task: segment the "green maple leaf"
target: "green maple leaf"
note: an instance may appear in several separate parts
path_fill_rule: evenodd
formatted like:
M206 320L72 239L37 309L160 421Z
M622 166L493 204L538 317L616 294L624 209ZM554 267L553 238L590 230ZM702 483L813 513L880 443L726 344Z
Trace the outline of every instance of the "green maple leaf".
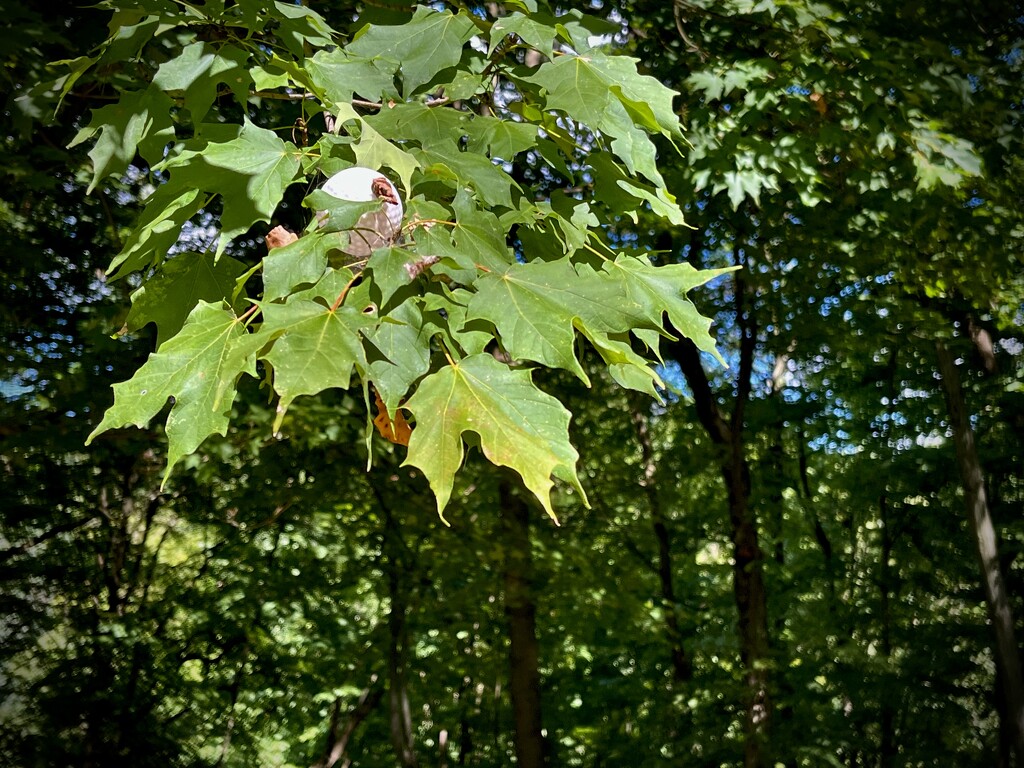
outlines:
M495 326L507 351L516 359L524 359L571 371L589 386L589 379L577 360L574 349L576 330L584 330L589 334L601 332L625 332L637 327L661 328L660 318L653 318L624 293L622 284L586 267L575 269L566 257L552 262L533 262L513 265L503 272L482 275L475 283L476 293L468 305L467 318L487 320Z
M487 354L477 354L452 364L425 378L405 406L416 418L405 464L421 468L436 496L439 514L443 514L451 496L454 476L464 459L464 433L474 433L485 456L495 465L509 467L520 474L526 486L538 499L550 516L555 519L550 498L553 476L569 482L586 499L574 469L579 456L568 440L569 413L559 401L536 388L528 371L511 369Z
M423 104L413 103L398 103L381 109L377 114L365 118L365 122L393 140L416 140L421 147L429 147L435 144L447 145L467 131L472 121L470 114L443 107L429 107Z
M494 337L492 331L483 329L484 324L475 322L470 324L467 319L467 307L474 294L463 288L451 290L443 286L441 293L429 293L423 296L424 316L424 327L429 329L429 335L439 334L452 348L461 349L467 356L482 353Z
M391 416L414 382L428 371L430 360L430 338L433 329L425 325L422 312L416 300L408 300L389 312L378 327L366 333L367 341L381 354L369 360L369 375Z
M232 238L247 231L256 221L268 221L282 198L284 191L299 171L301 153L293 144L284 142L272 131L258 127L246 119L238 137L225 142L209 143L201 150L186 150L165 164L172 172L169 184L175 189L199 189L222 195L223 209L221 220L222 232L217 252L219 256Z
M484 151L490 157L510 161L521 152L537 147L538 125L521 123L506 119L478 116L466 124L465 131L469 136L468 150L473 151Z
M153 85L163 91L184 93L184 107L191 113L193 124L198 125L202 121L216 97L219 84L224 82L234 94L239 104L243 106L247 103L252 80L247 67L248 53L241 49L228 45L215 48L206 42L197 42L185 47L179 55L167 61L160 66L153 78Z
M654 162L655 150L647 133L660 133L671 139L682 137L680 123L672 108L672 101L676 93L653 78L640 75L636 70L636 59L624 56L607 56L593 51L584 56L564 56L543 64L535 74L521 78L544 88L548 108L560 111L613 138L612 149L633 172L640 172L661 186L662 181Z
M383 309L395 293L403 287L412 283L416 276L429 266L423 263L424 256L416 252L407 249L390 247L377 250L368 260L366 270L372 274L373 283L380 292L380 305Z
M353 147L357 164L366 167L377 170L384 166L390 167L396 171L403 186L407 192L411 189L411 182L412 176L419 166L415 157L391 143L364 121L360 119L362 126L359 142Z
M424 244L416 250L422 253L431 253L449 259L458 269L451 275L458 281L467 283L476 277L477 265L491 271L503 272L515 260L505 241L505 229L493 213L477 208L471 194L466 189L461 189L453 202L453 208L456 214L456 224L447 231L438 226L417 234L417 242ZM460 279L461 275L469 275L468 279Z
M322 95L327 104L332 105L350 102L354 94L376 101L383 96L398 96L394 84L394 72L387 62L382 62L369 57L356 56L347 50L336 48L329 51L319 50L313 57L306 59L304 69L313 90Z
M481 199L486 205L513 208L512 195L513 187L521 193L522 189L509 175L490 161L486 156L472 152L462 152L453 141L446 144L437 144L428 149L418 149L410 152L419 162L424 176L453 181L457 187L470 187L477 191Z
M200 302L190 314L182 330L151 355L130 380L114 385L114 402L86 442L87 446L101 432L131 424L142 428L165 406L169 398L175 398L165 427L168 440L168 464L163 480L165 484L177 460L195 451L210 434L226 434L237 380L244 372L255 376L255 351L249 342L251 338L235 315L221 305Z
M611 149L633 174L641 173L660 187L664 187L664 181L657 167L655 146L646 133L635 126L625 108L617 101L611 99L604 117L605 131L612 136Z
M548 107L562 112L594 129L600 130L604 122L604 114L614 97L611 88L615 83L608 78L602 70L594 66L591 58L567 55L545 63L534 74L521 78L544 88Z
M180 330L189 314L199 301L214 302L231 298L237 278L248 268L238 260L226 257L216 260L207 254L185 252L164 263L159 271L131 295L132 306L125 323L127 331L132 332L153 321L157 327L157 348Z
M165 184L157 189L146 201L145 208L120 253L115 256L107 270L107 277L113 280L135 271L144 269L156 261L164 258L170 248L177 242L182 226L209 201L196 189L182 189Z
M354 366L366 370L367 362L360 334L377 325L378 319L346 306L333 310L315 301L296 297L283 304L263 304L264 323L257 335L267 342L274 341L270 351L260 356L274 367L274 389L281 396L273 429L277 431L291 402L298 396L316 394L328 388L348 389Z
M558 34L555 18L545 14L533 14L527 15L517 12L513 12L507 16L497 19L492 26L490 32L490 41L487 53L489 57L508 35L516 35L526 44L536 49L550 59L554 58L553 49L553 43Z
M271 249L263 261L264 301L271 301L288 296L298 287L306 284L313 285L319 281L328 265L328 255L331 249L344 245L344 236L335 232L321 232L317 231L305 234L287 245Z
M296 58L303 58L307 46L320 47L332 45L337 34L320 14L310 8L277 0L272 6L278 17L279 25L274 34Z
M101 135L89 153L93 163L93 175L87 191L91 193L100 180L111 174L124 172L138 152L151 164L161 161L164 147L175 138L170 112L173 104L170 98L159 89L152 86L145 90L122 93L118 102L93 111L90 124L79 132L68 147L72 147L99 134Z
M622 333L616 337L609 334L592 332L585 327L581 330L603 359L611 378L622 387L646 393L656 400L662 401L658 388L664 388L664 383L648 361L635 352Z
M393 62L395 70L401 70L404 84L403 92L406 97L411 96L419 86L430 81L441 70L455 66L461 58L464 44L471 38L477 28L465 13L439 12L420 5L410 21L398 26L366 25L346 48L347 52L368 58L378 58Z
M606 263L604 273L621 283L623 293L633 305L640 307L645 318L661 326L663 314L667 314L673 326L682 334L694 342L698 348L713 355L725 366L724 360L718 352L709 331L711 320L700 315L696 308L685 295L690 289L703 284L722 274L734 271L734 267L711 270L699 270L688 264L672 264L655 267L644 257L632 257L621 255L614 261Z

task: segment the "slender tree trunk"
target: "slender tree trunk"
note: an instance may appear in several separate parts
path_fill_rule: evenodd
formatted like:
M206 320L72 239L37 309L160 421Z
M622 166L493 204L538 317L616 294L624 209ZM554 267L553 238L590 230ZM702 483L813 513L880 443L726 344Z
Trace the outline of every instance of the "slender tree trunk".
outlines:
M510 691L513 713L515 751L519 768L540 768L547 765L547 747L542 731L539 662L539 647L536 631L536 609L532 593L532 560L529 529L529 506L514 492L512 482L506 478L499 485L499 500L506 557L504 567L505 611L508 622L510 645Z
M383 697L383 688L377 683L377 674L371 677L370 684L361 694L356 704L347 717L344 728L341 728L340 717L341 699L337 699L333 709L325 751L321 760L314 764L312 768L331 768L341 760L343 765L348 765L350 761L346 755L347 745L356 729L379 704Z
M975 448L974 438L954 358L942 341L937 341L938 365L953 430L957 461L962 480L965 503L978 554L983 586L990 620L995 634L995 650L999 692L1004 697L1006 718L1000 722L1011 736L1018 765L1024 765L1024 687L1019 650L1014 634L1013 618L1005 580L1002 574L998 554L997 539L988 504L982 468Z
M402 544L397 526L389 510L385 510L386 518L385 542L386 564L390 603L390 609L388 618L389 642L387 665L390 734L400 768L417 768L418 761L413 745L411 710L408 693L407 670L407 650L408 642L407 619L407 592L403 581L404 561L400 553Z
M745 768L758 768L766 763L762 744L770 722L771 707L768 689L768 634L767 599L762 570L763 554L759 546L756 521L749 505L749 480L746 462L735 455L743 448L735 444L732 448L733 459L723 471L727 481L734 556L733 573L734 595L738 610L742 661L744 666L747 691L746 736L744 759Z
M674 586L671 539L656 485L656 463L649 432L647 416L640 409L634 409L631 413L641 450L643 465L643 478L641 482L648 499L654 533L658 546L658 572L664 617L669 644L674 680L678 684L692 679L692 663L686 653L680 628Z
M698 350L690 341L684 340L674 345L677 359L693 393L698 417L720 452L720 469L726 487L733 549L733 582L746 690L744 768L759 768L765 764L764 744L770 724L771 712L767 665L769 648L767 597L762 571L763 554L760 548L755 514L750 507L750 480L742 433L742 407L749 394L749 385L743 386L744 376L749 377L753 348L753 338L743 344L737 400L730 421L723 416L701 363Z
M824 560L828 594L828 606L830 614L835 615L837 611L835 566L832 543L814 507L813 497L808 476L808 465L806 451L806 437L802 428L798 427L797 433L798 447L798 467L800 478L800 486L808 508L811 513L814 530L815 539L821 551Z
M887 493L884 489L879 498L879 510L881 526L881 544L878 582L881 606L881 647L883 656L887 662L891 660L892 652L891 626L892 622L891 611L892 578L889 564L893 550L892 520L890 519ZM877 764L878 768L888 768L896 754L895 731L895 714L891 698L883 691L880 707L880 743Z

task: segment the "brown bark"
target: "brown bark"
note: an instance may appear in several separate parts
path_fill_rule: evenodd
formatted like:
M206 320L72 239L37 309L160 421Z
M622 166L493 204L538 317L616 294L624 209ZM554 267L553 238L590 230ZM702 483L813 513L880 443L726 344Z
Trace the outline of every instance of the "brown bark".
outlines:
M750 507L750 480L742 433L742 413L749 386L743 386L745 371L749 380L749 363L742 362L752 357L754 339L744 336L741 360L737 400L729 422L724 416L711 389L696 347L688 339L674 345L675 356L692 390L699 419L718 449L721 475L726 486L733 551L733 583L746 687L744 768L756 768L765 764L763 745L770 725L771 709L766 663L769 649L767 614L767 600L762 568L763 554L760 548L755 514Z
M757 325L746 304L748 290L740 270L734 274L734 296L737 326L740 331L739 360L732 411L727 416L721 408L701 362L698 348L686 338L672 345L672 351L691 389L698 418L718 450L720 471L726 487L733 555L733 589L737 609L742 663L745 671L744 768L759 768L768 762L765 747L771 723L772 707L768 683L769 640L766 592L762 566L764 555L760 547L756 515L750 504L751 491L749 464L746 457L743 433L745 409L751 393L751 380L757 337ZM699 239L691 243L691 253L701 251ZM734 262L743 267L738 247L734 253Z
M888 661L892 655L892 632L891 597L893 590L893 579L890 566L894 541L892 530L893 524L889 514L889 506L887 494L884 490L879 499L879 511L881 526L881 544L878 582L881 606L881 648L883 657ZM880 705L880 744L877 764L878 768L888 768L896 756L895 713L891 698L883 693Z
M540 768L547 765L547 747L542 730L539 661L539 645L536 632L536 609L532 593L532 559L529 528L529 506L514 492L512 481L506 478L499 485L499 499L505 554L504 573L505 607L510 643L510 693L513 712L514 740L517 763L520 768Z
M638 409L633 409L631 413L641 451L643 466L643 477L641 483L647 496L655 538L658 545L658 557L657 570L659 579L663 611L670 651L674 681L678 683L692 679L692 663L686 653L680 628L674 586L671 535L667 526L656 484L656 461L650 437L647 416Z
M1001 719L1001 728L1005 728L1012 742L1018 765L1024 765L1024 687L1019 650L1014 634L1013 618L1007 588L998 557L997 539L988 504L983 472L975 447L974 438L955 360L943 342L936 343L938 364L955 442L957 464L961 476L965 503L978 555L985 597L994 634L998 692L1005 705L1005 717Z
M385 546L390 605L388 620L389 640L387 663L387 682L389 705L389 722L391 738L399 765L403 768L417 768L418 761L413 745L411 710L408 692L407 671L408 641L407 618L407 589L403 582L404 564L400 553L404 548L396 522L388 509L386 515Z

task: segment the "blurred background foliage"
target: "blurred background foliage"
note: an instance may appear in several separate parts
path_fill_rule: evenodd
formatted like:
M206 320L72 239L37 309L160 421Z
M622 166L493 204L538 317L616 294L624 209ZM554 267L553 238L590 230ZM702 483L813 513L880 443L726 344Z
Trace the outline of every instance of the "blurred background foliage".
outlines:
M590 7L622 27L611 44L641 59L641 68L682 93L677 102L690 144L680 156L666 146L659 162L693 229L626 221L608 237L659 261L743 269L694 294L702 313L714 315L726 369L681 342L665 349L665 404L654 404L595 375L590 389L556 372L536 377L575 413L571 429L592 510L562 489L557 528L504 476L472 454L442 525L424 479L401 465L404 449L377 442L366 473L362 399L339 391L294 402L286 440L269 438L270 406L253 381L240 400L227 437L209 441L161 493L162 431L123 430L82 447L110 398L110 383L125 379L154 347L153 327L122 337L130 280L107 285L103 273L156 179L140 157L129 174L86 195L92 169L84 146L65 148L109 93L70 89L54 119L53 62L81 55L106 38L108 14L66 3L5 4L0 35L5 101L3 143L0 422L0 763L15 766L498 766L514 762L516 722L509 694L509 631L516 609L534 614L545 765L1016 766L1008 680L997 681L997 660L935 342L953 351L999 542L998 563L1010 609L1022 616L1022 249L1024 242L1021 129L1024 10L1019 3L775 1L623 2ZM406 19L401 3L310 3L339 29ZM265 124L291 125L294 105L267 100L249 105ZM234 244L233 257L258 262L262 231ZM215 209L198 216L186 235L207 246ZM560 180L525 167L520 174L546 196ZM502 4L469 5L471 13L501 15Z

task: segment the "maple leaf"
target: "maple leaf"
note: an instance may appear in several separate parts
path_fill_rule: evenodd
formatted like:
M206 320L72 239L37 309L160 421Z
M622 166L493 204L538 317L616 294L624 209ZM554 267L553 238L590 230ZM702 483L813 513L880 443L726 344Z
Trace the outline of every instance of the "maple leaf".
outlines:
M180 55L163 63L154 76L152 84L163 91L183 93L185 109L189 110L193 124L200 124L216 98L219 83L225 83L234 94L239 104L244 105L248 98L248 90L252 80L247 67L248 53L238 47L227 45L217 47L205 42L197 42L183 47Z
M125 322L126 331L132 332L152 322L157 326L157 348L181 329L188 315L199 301L216 302L231 296L237 278L246 271L246 265L227 256L215 261L211 255L187 252L178 255L165 263L157 273L131 294L132 306Z
M729 267L715 270L699 270L688 264L672 264L655 267L644 257L632 257L621 255L614 261L605 264L605 274L621 279L627 297L632 304L640 308L646 318L661 325L662 315L666 314L677 331L694 342L698 348L715 356L720 363L725 364L709 332L711 320L700 315L693 303L685 296L687 291L723 274L734 271L737 267Z
M365 370L367 363L360 336L361 332L377 324L377 320L350 307L328 308L315 301L293 296L286 304L263 304L264 323L257 335L268 342L274 340L270 351L260 356L274 367L274 388L280 398L273 430L278 431L290 403L299 395L313 395L331 387L348 388L354 366Z
M406 464L416 466L424 472L436 496L439 514L443 514L451 496L454 476L464 458L464 433L474 433L486 458L495 465L509 467L520 474L526 486L537 498L552 519L557 521L549 498L554 475L568 482L586 499L574 467L579 456L568 440L569 413L558 400L535 388L529 371L511 369L488 354L477 354L445 367L424 379L404 407L416 416L416 427L412 432Z
M287 244L271 248L263 262L264 301L276 300L287 296L299 286L315 284L324 274L328 264L329 253L333 248L337 248L344 244L343 235L336 233L313 232L300 237L296 237Z
M429 341L433 329L425 326L423 315L417 301L409 300L392 309L377 327L366 332L366 338L379 354L369 360L370 377L388 412L394 415L399 403L416 380L426 373L430 364L430 350Z
M211 142L200 150L186 150L164 165L172 170L169 186L175 189L200 189L221 195L223 201L222 232L217 251L218 257L232 238L245 232L255 222L269 220L283 196L284 191L298 173L300 165L299 152L295 146L280 139L271 131L259 127L246 120L237 137L227 142Z
M251 344L251 338L235 314L222 306L201 301L189 315L182 330L151 355L130 380L113 385L114 402L86 442L87 446L101 432L131 424L142 428L173 398L173 405L167 419L168 465L163 479L165 483L178 459L195 451L210 434L226 434L237 381L243 372L255 376L255 350Z
M168 250L177 240L183 224L199 211L208 200L196 189L178 189L166 184L156 189L146 200L144 210L121 251L113 259L107 269L107 279L114 280L132 272L144 269L153 263L164 258Z
M89 153L94 170L87 192L91 193L101 179L111 174L122 172L132 162L137 150L149 161L154 163L162 159L162 151L167 142L174 140L173 122L169 113L172 106L171 98L153 85L145 90L122 93L119 102L93 111L89 125L80 130L70 144L69 148L100 134L99 138Z
M591 270L576 271L566 257L553 262L532 262L512 265L500 274L494 272L482 275L475 283L477 291L467 307L467 318L488 320L496 327L507 350L514 358L528 360L571 371L589 385L589 380L574 353L575 330L588 326L596 331L625 331L645 320L637 307L624 299L620 285Z
M396 411L394 421L389 416L388 410L375 389L374 393L377 415L373 421L374 426L382 437L390 442L404 446L408 446L412 430L401 411Z
M401 69L404 95L408 97L421 85L428 82L441 70L456 65L462 56L463 47L475 30L474 24L465 13L440 12L420 5L410 21L400 26L366 25L345 49L350 53L368 58L386 60L393 63L393 70Z

